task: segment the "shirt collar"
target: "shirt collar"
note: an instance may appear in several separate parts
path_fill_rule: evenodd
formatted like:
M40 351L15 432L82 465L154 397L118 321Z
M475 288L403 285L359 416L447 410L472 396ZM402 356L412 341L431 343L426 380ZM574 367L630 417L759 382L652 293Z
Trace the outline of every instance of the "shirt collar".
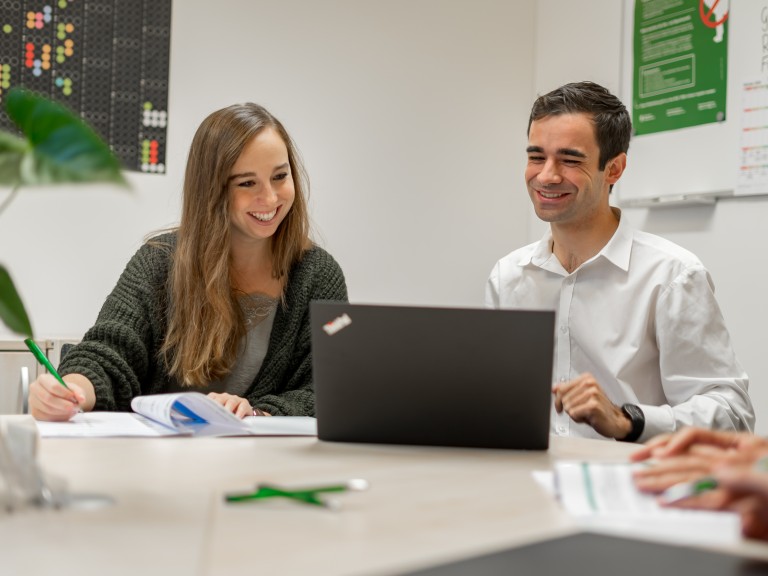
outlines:
M622 270L627 271L629 266L633 235L631 227L622 216L620 208L610 207L619 220L619 224L613 236L608 242L592 260L602 257L606 259ZM520 259L519 265L524 266L530 264L543 268L547 261L554 257L552 250L553 243L551 229L549 227L543 237L529 254Z

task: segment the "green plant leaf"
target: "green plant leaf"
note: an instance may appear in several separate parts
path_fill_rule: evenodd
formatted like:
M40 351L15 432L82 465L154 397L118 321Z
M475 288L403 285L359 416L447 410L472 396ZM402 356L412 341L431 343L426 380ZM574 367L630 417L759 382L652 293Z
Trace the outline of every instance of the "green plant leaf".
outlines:
M26 152L29 145L27 141L12 134L0 131L0 184L12 186L17 185L20 180L20 166L21 160Z
M118 160L98 135L75 114L62 105L29 91L17 87L10 90L5 97L6 110L9 117L19 128L28 141L22 150L11 140L7 140L7 146L14 147L6 162L10 165L17 160L19 185L102 181L125 184ZM11 173L13 168L6 166L4 171L0 160L0 182L4 182L2 177L3 171ZM0 157L5 154L0 146ZM20 158L12 155L21 152Z
M0 319L12 330L27 337L32 338L33 334L31 324L20 297L7 270L0 264Z

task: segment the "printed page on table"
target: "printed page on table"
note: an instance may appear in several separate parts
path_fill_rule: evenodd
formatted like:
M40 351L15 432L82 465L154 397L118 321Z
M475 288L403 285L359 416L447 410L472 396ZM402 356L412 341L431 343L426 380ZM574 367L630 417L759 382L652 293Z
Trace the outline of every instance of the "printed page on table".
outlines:
M178 431L157 424L137 414L126 412L87 412L76 414L71 420L64 422L57 422L35 421L41 437L56 438L118 437L150 437L179 435Z
M643 493L637 490L632 479L632 471L643 464L632 464L627 462L607 463L596 463L580 461L560 461L555 463L555 488L563 508L581 524L595 531L626 532L625 536L642 536L656 540L660 539L683 543L695 543L730 544L740 541L740 523L738 515L731 513L680 509L661 506L654 495Z

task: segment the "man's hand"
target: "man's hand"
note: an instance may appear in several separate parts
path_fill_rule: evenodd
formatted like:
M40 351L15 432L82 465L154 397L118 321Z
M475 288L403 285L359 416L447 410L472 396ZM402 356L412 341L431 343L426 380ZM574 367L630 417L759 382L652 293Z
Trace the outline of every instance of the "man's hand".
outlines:
M632 423L619 407L610 401L599 384L591 374L585 373L570 381L556 384L552 390L555 397L555 407L558 413L564 410L575 422L588 424L600 434L604 436L621 440L627 436L632 430Z

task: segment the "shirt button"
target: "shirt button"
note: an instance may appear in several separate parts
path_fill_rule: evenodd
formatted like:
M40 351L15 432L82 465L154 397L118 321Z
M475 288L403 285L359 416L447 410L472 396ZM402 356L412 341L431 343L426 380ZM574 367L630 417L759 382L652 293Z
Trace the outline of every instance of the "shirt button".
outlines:
M563 324L560 328L561 333L565 334L566 332L567 334L568 329L567 325Z
M557 427L557 431L559 435L564 435L566 434L566 430L565 426L561 425L558 425Z

